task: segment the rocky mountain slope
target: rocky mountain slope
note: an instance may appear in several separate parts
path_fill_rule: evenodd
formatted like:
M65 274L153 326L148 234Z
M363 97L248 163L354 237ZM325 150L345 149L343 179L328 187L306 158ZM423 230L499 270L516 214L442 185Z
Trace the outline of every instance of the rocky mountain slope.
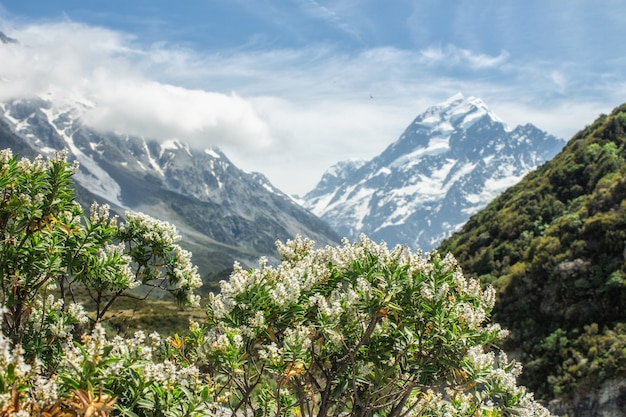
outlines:
M539 396L547 400L556 398L551 407L561 415L578 416L626 416L626 249L626 105L621 105L608 116L604 115L573 137L559 155L528 175L471 218L460 231L440 245L440 252L451 251L459 260L465 272L495 286L499 291L493 319L511 329L511 336L506 347L520 357L526 367L522 382Z
M565 145L563 141L529 124L511 130L489 110L481 100L473 97L465 98L459 94L438 105L431 107L415 119L396 142L392 143L383 153L369 161L345 161L329 169L315 188L303 197L305 207L329 223L340 235L355 238L364 233L376 240L384 240L389 244L407 244L414 249L430 250L456 230L470 217L500 193L521 179L525 174L554 156Z
M230 268L234 259L247 263L253 262L260 256L272 257L275 252L275 241L293 238L297 233L309 237L321 244L337 242L338 237L326 224L301 207L287 195L278 190L262 174L245 172L233 165L219 149L211 148L200 150L188 148L181 139L161 143L147 138L129 136L122 133L100 133L88 128L81 123L78 110L82 103L60 108L50 100L38 99L18 100L0 104L0 121L4 122L4 129L0 129L0 147L15 147L16 137L37 153L48 155L58 150L68 149L71 158L80 161L80 168L74 179L84 191L85 199L94 198L108 203L121 215L127 210L140 211L175 224L183 235L185 244L194 254L194 260L204 272ZM90 204L91 200L82 203Z

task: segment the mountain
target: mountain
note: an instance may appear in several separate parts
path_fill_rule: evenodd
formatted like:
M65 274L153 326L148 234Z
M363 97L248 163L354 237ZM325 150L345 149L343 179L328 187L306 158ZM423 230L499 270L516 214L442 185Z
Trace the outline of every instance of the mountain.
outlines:
M540 397L553 400L552 407L557 414L575 416L626 416L626 205L626 104L617 108L609 115L604 115L573 137L555 158L532 172L489 204L485 209L471 217L461 230L440 245L439 252L453 252L465 273L478 277L484 283L494 284L498 291L498 298L493 314L494 319L510 329L511 335L505 347L521 359L525 366L522 382Z
M414 249L430 250L465 223L467 219L504 190L518 181L529 171L553 157L564 146L564 141L546 133L529 124L511 130L487 108L480 99L457 94L441 104L429 108L412 122L398 140L378 156L367 162L342 162L329 169L315 188L303 197L303 205L331 225L340 235L354 238L363 233L376 240L384 240L390 245L407 244Z
M57 150L68 149L70 158L78 161L81 167L74 177L79 189L78 194L87 206L95 199L110 204L113 210L122 215L127 210L140 211L176 225L187 248L194 253L194 261L203 272L217 271L231 267L234 259L246 264L255 263L259 256L275 257L275 241L292 238L297 234L309 237L320 244L336 243L339 239L329 226L304 209L289 196L277 189L262 174L245 172L238 168L218 148L192 149L181 140L158 141L119 133L99 133L82 124L80 117L80 107L92 105L86 102L60 107L48 99L16 100L0 104L0 147L22 147L16 153L33 154L26 149L49 156Z
M13 43L17 43L19 42L15 39L9 37L2 32L0 30L0 43L9 44Z

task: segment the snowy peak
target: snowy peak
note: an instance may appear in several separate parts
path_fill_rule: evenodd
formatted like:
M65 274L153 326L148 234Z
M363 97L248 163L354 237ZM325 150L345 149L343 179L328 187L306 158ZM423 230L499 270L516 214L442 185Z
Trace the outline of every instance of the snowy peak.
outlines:
M438 155L450 152L466 154L478 152L482 149L491 145L489 141L494 139L494 136L504 136L510 131L503 121L489 109L481 99L473 97L466 98L460 93L439 104L431 107L415 118L396 142L390 145L380 156L379 164L388 165L403 165L410 161L414 162L424 157ZM480 130L489 130L491 135L475 134Z
M316 190L322 193L327 190L330 190L350 178L356 171L366 164L366 161L360 160L348 160L346 161L340 161L326 170L316 188Z
M431 132L450 132L457 129L467 130L477 121L485 117L495 123L503 123L485 104L481 99L473 97L465 99L460 92L442 103L431 107L415 119L414 123L419 128L427 130Z
M415 118L402 135L383 152L371 160L356 167L344 162L329 169L316 188L303 197L305 207L333 226L340 235L355 238L364 233L375 239L384 240L389 244L407 244L413 248L429 250L459 227L473 214L535 167L551 158L562 148L565 142L529 124L511 130L478 98L458 94L441 103L431 107Z

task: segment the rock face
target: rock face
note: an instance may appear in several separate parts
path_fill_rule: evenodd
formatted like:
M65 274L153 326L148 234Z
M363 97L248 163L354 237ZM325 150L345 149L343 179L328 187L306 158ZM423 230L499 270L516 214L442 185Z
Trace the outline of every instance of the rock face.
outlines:
M384 240L389 244L407 244L414 249L430 250L466 222L468 218L482 208L497 195L521 179L525 174L554 156L566 142L548 134L529 124L511 130L487 108L480 99L457 94L441 104L431 107L415 119L396 142L392 143L384 152L370 161L342 162L329 169L315 188L304 196L304 206L330 224L339 234L354 239L362 232L376 240Z
M0 32L0 43L9 44L17 44L18 42L17 40L9 37L2 32Z
M15 147L17 141L43 155L49 155L58 150L68 149L70 158L78 161L81 167L73 179L96 200L110 204L114 210L123 215L126 210L140 211L175 224L194 253L194 259L206 272L231 267L234 259L246 264L253 262L260 256L274 257L276 240L287 240L298 234L309 237L321 244L335 243L339 239L329 226L304 209L289 196L277 189L261 174L244 172L231 163L224 153L215 148L191 149L182 140L174 139L164 142L119 133L101 133L88 128L82 124L79 115L80 103L60 109L51 101L40 99L10 101L0 105L0 119L6 127L4 135L0 135L0 147Z
M585 417L622 417L626 416L626 379L614 379L605 381L599 388L583 396L577 396L570 401L555 400L551 401L548 405L549 410L555 415L572 417L576 416Z

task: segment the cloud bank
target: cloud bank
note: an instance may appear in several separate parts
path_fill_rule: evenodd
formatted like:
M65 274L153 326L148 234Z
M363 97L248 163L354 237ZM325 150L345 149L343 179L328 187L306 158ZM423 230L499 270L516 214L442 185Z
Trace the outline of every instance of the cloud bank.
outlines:
M148 44L126 33L65 21L0 28L21 43L0 46L0 100L37 95L51 95L59 102L83 102L85 123L97 129L124 132L163 140L177 138L199 148L218 146L243 170L261 172L286 193L303 194L312 189L328 167L344 159L371 159L395 140L418 113L458 92L481 97L494 112L512 126L530 122L551 133L567 138L598 115L623 101L626 84L621 74L626 62L613 62L599 76L596 68L564 60L530 60L506 49L491 54L452 44L429 43L414 49L385 46L348 50L326 43L318 43L295 49L252 44L239 49L202 51L181 48L164 42ZM341 20L315 1L301 0L319 18L340 26Z
M246 150L260 149L271 145L273 141L269 126L257 113L251 104L233 92L229 94L181 87L151 79L142 70L142 63L150 60L148 52L136 46L132 37L116 32L69 22L24 27L12 33L12 37L19 39L19 43L0 46L0 62L12 64L0 66L0 100L33 96L54 97L55 104L70 104L76 101L85 104L83 118L86 124L101 131L117 131L164 140L178 137L194 146L203 147L227 145Z

